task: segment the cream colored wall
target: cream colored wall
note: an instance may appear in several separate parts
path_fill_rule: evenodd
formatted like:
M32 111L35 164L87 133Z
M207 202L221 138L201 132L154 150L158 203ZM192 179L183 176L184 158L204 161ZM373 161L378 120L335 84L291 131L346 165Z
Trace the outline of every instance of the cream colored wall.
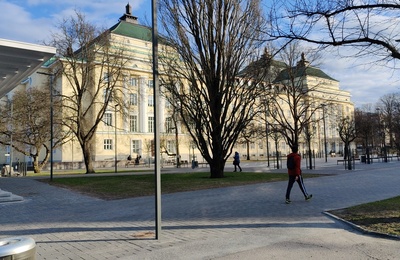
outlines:
M342 142L337 130L338 117L352 116L354 113L354 105L351 101L350 93L340 89L339 82L332 80L308 76L302 79L302 84L310 90L311 103L314 103L313 107L317 107L321 104L326 104L325 117L327 146L328 154L331 149L336 149L337 153ZM311 142L311 149L318 153L324 153L324 135L323 120L321 120L315 124L315 130L316 130ZM265 160L267 157L267 138L262 138L250 144L250 159L260 159ZM285 141L282 137L278 142L280 153L285 154L290 153L290 148L285 142ZM234 149L240 153L244 158L247 154L247 146L242 144L237 144ZM275 152L275 143L270 136L268 139L270 155ZM303 136L301 136L300 143L300 152L308 150L308 146L307 146ZM323 118L323 113L322 110L315 112L315 118ZM283 108L285 111L289 111L289 106L283 104ZM331 143L335 143L337 146L331 148ZM274 124L271 119L268 124Z
M131 147L132 140L139 140L140 143L139 154L145 159L151 156L146 144L153 139L154 134L148 132L148 117L154 115L153 107L148 107L148 97L153 95L152 89L147 86L147 82L152 79L151 54L151 43L139 40L124 37L117 35L112 35L113 41L119 42L123 42L130 60L125 69L124 74L127 78L134 77L138 79L139 84L136 88L125 85L121 86L128 102L130 93L136 93L138 96L138 105L130 107L126 114L138 115L138 132L129 132L129 121L117 112L117 130L114 125L115 119L115 104L111 103L107 111L112 113L113 122L111 126L106 126L101 122L95 136L95 145L93 155L96 161L114 161L116 153L118 160L125 160L130 153L134 159L136 154L132 154ZM350 93L339 89L339 82L336 81L307 77L306 83L309 87L320 85L323 89L312 94L312 98L318 103L326 102L336 104L343 107L342 114L352 114L354 111L354 106L350 99ZM81 149L76 139L65 144L54 153L54 160L64 162L81 162L83 159ZM183 129L179 130L179 147L181 159L191 161L193 156L193 149L192 149L189 135ZM161 137L173 143L175 142L175 135L170 133L165 133L165 118L169 117L169 112L165 107L166 101L161 97L159 104L161 119L158 126L161 130ZM260 139L251 145L250 154L252 159L266 159L266 139ZM57 89L66 95L71 94L72 91L65 77L56 82ZM320 125L316 134L319 138L313 141L313 148L317 151L321 151L322 129ZM236 145L234 149L238 151L243 156L247 154L247 149L245 145ZM104 139L109 139L113 140L113 148L110 150L104 150ZM32 84L46 80L44 75L39 76L36 74L32 76ZM289 152L289 148L282 139L280 142L280 150L284 153ZM326 140L340 140L334 132L329 132ZM197 149L194 149L195 158L200 162L204 161ZM269 150L271 154L274 150L274 142L269 137ZM173 159L164 153L162 155L163 160ZM1 162L3 153L0 148L0 160ZM316 115L322 117L322 111ZM329 120L333 124L335 120ZM96 77L102 76L97 73ZM160 46L161 51L164 47Z

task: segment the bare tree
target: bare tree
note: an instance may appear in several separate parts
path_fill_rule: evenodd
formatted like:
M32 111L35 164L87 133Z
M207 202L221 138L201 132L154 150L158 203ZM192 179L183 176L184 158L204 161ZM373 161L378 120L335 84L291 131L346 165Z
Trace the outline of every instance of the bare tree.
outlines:
M286 63L285 67L277 76L274 83L270 85L266 92L269 96L268 105L269 115L273 122L278 125L282 135L290 147L298 146L301 135L307 129L309 125L313 125L317 120L314 116L315 112L322 108L322 103L315 102L315 98L312 94L318 93L319 84L307 84L307 77L310 76L315 68L310 66L310 62L305 59L305 54L298 51L301 49L297 44L290 44L280 54L281 60Z
M381 60L385 63L394 59L400 59L399 39L400 27L400 20L398 13L400 10L400 2L391 0L362 0L358 1L338 0L329 1L311 0L297 0L289 1L277 0L275 7L271 12L272 39L280 38L301 40L325 46L351 46L353 50L356 50L355 56L368 55L377 60Z
M202 1L180 0L162 0L160 4L160 13L163 18L162 22L167 38L168 45L177 55L172 54L160 58L165 73L169 75L161 84L176 102L171 102L180 113L182 121L203 157L210 165L211 178L219 178L224 177L224 168L227 159L232 152L233 146L241 133L257 113L255 109L259 90L253 78L253 83L245 72L241 73L242 69L253 55L258 52L258 35L263 24L258 0L223 0L219 1L207 0Z
M268 133L268 134L274 142L275 148L276 166L277 169L281 169L279 168L284 166L281 165L280 167L280 155L281 151L279 149L279 141L283 138L285 138L282 136L282 132L286 132L282 130L280 125L278 124L272 124Z
M364 153L366 154L366 164L371 162L370 156L373 148L375 143L376 144L378 124L378 117L376 112L371 110L371 105L365 105L363 108L355 110L355 117L354 117L357 134L357 142L362 144L364 149Z
M383 132L385 133L387 132L389 137L389 141L390 147L394 147L394 138L395 134L394 134L398 129L398 128L394 126L394 119L396 111L400 103L400 93L390 93L392 94L387 94L382 97L381 97L379 102L378 107L383 118L382 117L383 125Z
M111 36L108 30L105 31L97 28L88 22L83 14L76 10L75 15L63 20L58 27L60 33L54 33L50 44L57 48L61 74L60 79L67 81L62 86L69 86L70 90L66 88L58 95L62 98L64 115L63 116L64 126L70 129L76 136L82 149L86 169L86 173L94 173L92 153L94 144L93 139L95 133L99 125L103 120L104 115L110 105L114 105L115 110L118 106L120 112L124 111L123 93L122 89L123 73L123 68L126 63L128 58L125 54L124 41L112 41Z
M349 116L345 117L341 117L338 122L338 129L339 135L341 139L344 143L345 144L344 149L344 160L348 159L347 160L348 169L350 170L352 169L351 160L352 159L350 147L350 143L354 141L356 139L357 135L355 124L355 121L353 117L347 117Z
M262 132L259 125L254 121L253 121L242 131L238 139L238 144L245 144L246 146L246 159L249 160L250 160L250 145L255 141L259 138L261 132Z
M400 155L400 102L398 102L395 108L393 118L393 122L392 120L393 125L393 129L392 133L394 137L394 139L393 137L395 147L397 152L397 155Z
M0 142L5 145L12 145L13 149L33 159L33 168L35 173L39 173L43 167L47 163L50 156L51 146L50 148L51 133L50 126L51 128L49 113L50 115L50 94L49 89L45 88L32 87L27 90L20 90L15 92L7 106L2 106L0 110L1 118L1 125L8 125L8 127L0 130L1 136ZM53 117L53 148L60 146L66 139L69 133L63 131L61 127L60 113L55 113ZM60 104L59 100L54 100L53 105L56 111L60 111ZM44 159L39 162L39 158L44 149Z

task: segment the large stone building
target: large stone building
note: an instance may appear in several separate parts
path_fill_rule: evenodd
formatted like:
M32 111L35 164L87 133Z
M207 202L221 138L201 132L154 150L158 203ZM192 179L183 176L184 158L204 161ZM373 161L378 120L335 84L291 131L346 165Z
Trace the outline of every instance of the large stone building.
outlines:
M270 114L265 121L265 116L261 116L262 120L258 120L260 129L265 128L264 132L260 135L256 134L246 142L242 140L236 147L243 157L253 159L264 159L278 152L281 156L290 153L290 147L286 139L273 130L279 126L280 130L293 127L293 118L297 116L305 117L310 116L308 128L310 143L308 143L305 133L305 129L301 129L301 134L298 143L300 152L306 154L310 149L315 156L323 156L327 154L343 154L344 145L339 135L338 126L340 120L347 117L353 118L354 110L354 105L351 101L349 92L340 89L339 82L328 75L320 69L311 65L303 53L297 64L291 65L281 61L272 60L267 52L249 66L262 66L262 64L271 64L269 71L265 73L265 84L268 85L265 95L261 100L261 104L268 103ZM303 128L305 124L299 124Z
M143 162L151 162L154 156L152 147L154 135L154 117L153 80L151 62L152 41L150 28L139 24L136 17L132 15L130 6L127 5L125 14L121 17L119 22L109 29L109 34L113 42L122 42L129 54L129 60L124 68L123 77L120 81L121 95L128 105L124 111L115 103L111 102L106 109L104 116L95 134L92 150L92 158L95 163L95 167L111 167L118 160L118 167L123 167L129 155L134 158L141 156ZM326 107L325 116L326 126L324 130L321 119L315 126L316 131L311 148L320 153L323 151L323 140L325 136L328 144L328 151L340 152L343 148L338 134L336 121L338 113L349 115L353 113L354 107L350 99L350 93L340 90L338 81L330 77L318 68L308 66L304 71L306 75L299 75L298 80L304 81L303 85L313 89L310 97L314 102L330 104ZM193 159L203 162L203 160L197 149L193 146L189 136L182 125L174 125L168 103L162 96L157 105L160 109L161 122L156 126L160 128L162 148L162 162L174 161L178 150L181 160L189 162ZM83 162L82 151L76 138L72 139L53 152L53 160L58 168L83 168ZM237 144L235 148L243 156L247 156L251 159L265 159L268 152L272 154L273 140L268 140L264 137L248 144ZM15 89L25 89L33 86L48 85L48 76L36 72ZM54 88L60 93L66 94L71 88L65 76L54 80ZM51 73L58 64L50 62L41 68L42 73ZM275 80L273 84L277 86L286 80L284 69ZM286 153L290 150L284 140L280 140L279 149L281 153ZM31 158L15 154L15 158L23 161L30 162ZM322 118L324 111L318 111L315 116ZM0 162L6 163L6 158L0 156ZM106 78L109 76L104 73L98 77ZM300 63L307 62L303 58ZM166 46L161 46L161 51ZM305 149L304 144L300 149Z

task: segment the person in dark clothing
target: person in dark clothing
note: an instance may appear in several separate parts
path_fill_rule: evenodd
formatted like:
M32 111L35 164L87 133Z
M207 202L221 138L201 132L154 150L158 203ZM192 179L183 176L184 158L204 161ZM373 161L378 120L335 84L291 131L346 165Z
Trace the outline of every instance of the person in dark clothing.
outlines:
M306 200L310 200L312 198L312 194L308 194L304 185L301 169L301 158L299 154L298 153L298 147L293 145L292 149L292 153L291 153L287 156L288 168L288 173L289 177L288 184L286 192L286 199L285 203L288 204L292 203L291 202L290 197L291 190L293 186L294 182L297 182Z
M234 159L233 164L235 168L234 171L235 172L237 171L237 167L239 168L240 172L242 172L242 168L240 166L240 157L238 152L236 150L234 157L233 157Z

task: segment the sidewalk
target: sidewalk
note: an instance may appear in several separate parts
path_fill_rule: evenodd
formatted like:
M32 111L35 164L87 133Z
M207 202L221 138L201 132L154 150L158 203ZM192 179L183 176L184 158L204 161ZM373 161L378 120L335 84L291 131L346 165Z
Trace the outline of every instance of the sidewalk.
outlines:
M24 198L23 202L0 203L0 238L19 236L31 237L36 241L37 259L231 259L398 259L400 252L399 241L364 235L344 224L323 214L327 210L342 208L367 202L379 200L400 195L400 162L376 163L369 165L357 163L354 171L344 170L344 166L336 162L335 158L328 158L328 163L318 159L316 169L302 171L324 174L335 174L304 180L308 190L314 197L309 203L304 200L297 186L292 190L292 204L287 205L283 202L287 182L281 182L168 194L162 196L162 229L159 240L154 240L155 213L154 209L155 201L154 197L147 197L108 201L104 201L38 182L31 178L0 178L0 189L13 193ZM267 168L265 162L243 162L241 164L243 171L286 171L285 169L275 170ZM192 168L164 168L161 172L188 171ZM202 171L210 169L200 167L193 171ZM232 166L227 165L227 171L232 170Z

